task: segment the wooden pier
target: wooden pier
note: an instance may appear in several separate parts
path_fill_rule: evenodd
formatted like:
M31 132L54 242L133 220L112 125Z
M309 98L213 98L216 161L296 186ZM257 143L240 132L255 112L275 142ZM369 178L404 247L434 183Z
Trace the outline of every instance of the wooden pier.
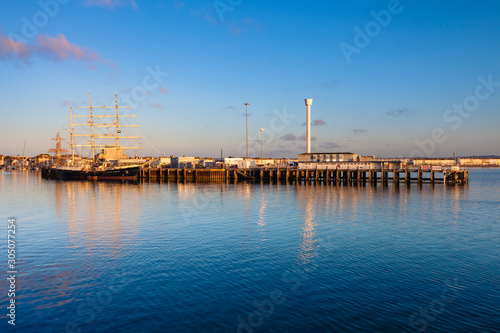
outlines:
M165 180L194 182L203 181L229 181L248 180L267 183L282 182L308 183L315 182L328 184L333 183L355 184L364 183L429 183L464 184L468 183L468 170L441 170L401 169L322 169L299 169L295 167L283 168L278 168L224 169L197 169L147 168L140 169L139 180L160 181Z

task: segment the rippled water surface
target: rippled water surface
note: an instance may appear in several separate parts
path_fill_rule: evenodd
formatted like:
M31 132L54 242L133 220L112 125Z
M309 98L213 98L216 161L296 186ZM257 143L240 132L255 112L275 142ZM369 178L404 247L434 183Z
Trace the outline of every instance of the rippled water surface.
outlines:
M466 186L425 185L352 186L150 183L138 184L45 181L35 172L0 172L2 278L0 284L0 332L385 332L500 332L500 169L470 171L471 183ZM7 220L10 216L16 219L17 228L16 327L7 324Z

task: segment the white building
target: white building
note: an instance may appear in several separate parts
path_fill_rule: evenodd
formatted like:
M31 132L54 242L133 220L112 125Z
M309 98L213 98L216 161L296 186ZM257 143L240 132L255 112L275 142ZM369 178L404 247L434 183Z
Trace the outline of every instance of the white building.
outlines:
M243 159L239 161L238 162L238 169L245 169L252 168L256 168L256 161L252 159L253 160L247 159Z
M197 158L195 157L189 157L184 156L180 157L172 157L171 160L171 167L174 168L195 168L197 160Z
M224 163L226 167L237 167L239 162L243 160L243 158L238 158L230 157L228 158L224 158Z
M173 158L169 157L160 157L159 160L159 165L162 166L170 166L171 164L171 159Z
M398 170L403 168L403 164L401 160L387 160L383 159L371 160L367 158L361 158L356 154L345 152L328 152L324 153L305 153L298 155L298 168L303 170L306 169L344 169L342 170L349 169L356 170L360 169L369 170L379 169Z
M314 162L318 163L325 162L349 162L358 160L358 155L353 153L345 152L328 152L324 153L304 153L298 155L298 163L303 162L310 163Z

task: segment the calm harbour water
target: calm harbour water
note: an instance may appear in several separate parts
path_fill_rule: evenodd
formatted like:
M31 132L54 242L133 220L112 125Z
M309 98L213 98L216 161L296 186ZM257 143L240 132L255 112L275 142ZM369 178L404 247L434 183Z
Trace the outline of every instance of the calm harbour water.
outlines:
M394 332L500 332L500 169L479 169L470 171L470 184L466 186L425 185L397 186L328 186L237 184L192 184L158 183L130 184L95 182L63 182L42 180L37 172L0 172L2 276L0 286L0 332ZM17 229L16 327L7 323L7 220L15 217Z

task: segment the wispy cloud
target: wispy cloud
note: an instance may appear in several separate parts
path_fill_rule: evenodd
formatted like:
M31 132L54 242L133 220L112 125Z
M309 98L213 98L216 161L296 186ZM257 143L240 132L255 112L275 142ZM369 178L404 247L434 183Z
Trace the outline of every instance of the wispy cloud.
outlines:
M61 105L64 106L68 106L72 104L69 100L64 100Z
M175 7L173 8L180 9L181 9L185 7L185 3L183 2L178 1L176 2L175 2L173 6Z
M399 109L390 110L385 112L386 114L393 117L404 116L411 116L417 114L417 111L412 109L408 109L407 107L397 108Z
M338 81L336 80L329 80L331 81L321 82L320 81L320 86L324 88L331 88L337 85Z
M264 29L263 28L261 24L260 24L254 19L250 17L248 17L244 19L237 22L233 21L231 23L229 26L229 32L230 34L238 36L245 32L255 30L261 33L262 33Z
M151 106L156 109L160 110L164 108L164 106L160 103L147 103Z
M193 17L200 18L208 22L213 24L217 24L217 20L214 17L213 12L210 7L209 4L208 6L201 8L191 8L190 13Z
M85 62L92 69L96 69L94 63L101 63L110 65L114 70L116 66L110 61L105 59L93 50L70 42L67 40L66 36L62 34L58 34L54 37L39 34L32 44L27 44L21 41L17 42L4 35L0 34L0 58L7 60L20 61L28 65L34 56L42 56L54 62L60 62L64 60L75 60Z
M335 142L325 142L321 144L320 143L320 147L326 149L341 149L346 148L346 146L339 144Z
M0 33L0 58L10 60L20 60L26 63L29 62L29 58L31 52L29 48L25 43L21 41L17 42L14 40Z
M83 5L90 6L94 6L114 9L118 7L129 6L135 9L138 9L138 6L135 0L86 0Z
M238 36L241 35L243 31L236 23L232 22L229 28L229 32L230 34Z
M293 134L286 134L282 136L281 135L280 140L289 141L293 141L297 140L297 137Z
M257 31L262 32L263 30L263 28L261 24L260 24L254 19L250 17L246 17L248 18L243 19L243 21L242 21L244 25L255 28Z
M328 124L324 121L320 119L316 120L313 120L311 123L312 126L320 126ZM301 124L303 125L301 126L305 126L306 124L306 122L305 122Z
M167 87L160 87L159 86L158 91L163 94L168 94L169 92L169 88Z
M306 141L306 134L304 134L298 138L299 140ZM311 139L311 141L316 141L317 139L316 137L312 136Z
M365 129L353 129L354 134L356 135L357 134L361 134L366 133L369 131Z
M276 149L278 150L273 150L268 153L272 156L277 156L275 155L282 156L284 154L294 154L294 151L290 149Z
M104 62L103 58L92 50L77 45L68 41L66 37L62 34L57 34L55 38L47 35L38 35L37 41L38 43L36 50L50 59L54 61L61 61L65 59L69 59L84 60L92 62Z
M233 106L227 106L222 109L224 111L230 110L233 111L237 109Z

